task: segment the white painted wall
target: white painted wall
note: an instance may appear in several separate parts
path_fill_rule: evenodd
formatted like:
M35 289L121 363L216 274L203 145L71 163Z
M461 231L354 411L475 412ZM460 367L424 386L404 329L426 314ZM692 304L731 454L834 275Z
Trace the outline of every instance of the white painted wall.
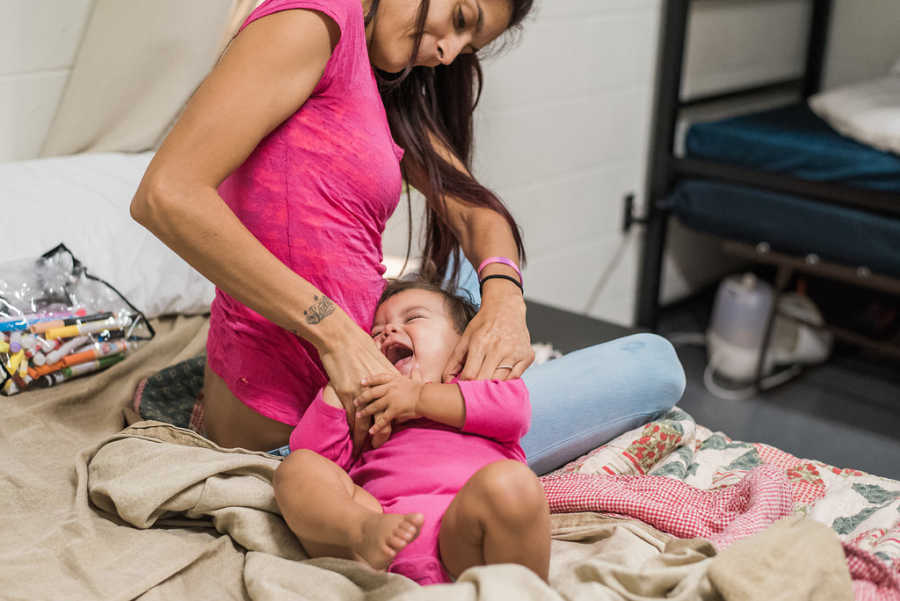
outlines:
M893 64L900 59L900 0L837 0L835 4L826 59L826 70L823 87L827 89L884 76Z
M661 0L544 0L526 29L519 46L486 64L486 90L476 125L476 174L500 194L522 226L530 261L525 273L528 296L535 300L623 324L632 324L642 231L637 227L627 236L620 233L623 194L632 191L643 206ZM685 90L699 95L752 80L788 76L801 70L805 40L795 36L809 17L806 0L771 0L767 11L733 0L698 1L692 15L687 52ZM665 300L679 298L733 268L735 263L722 259L715 241L674 225L670 234L663 286ZM406 238L406 215L403 209L390 222L385 241L386 253L403 254ZM764 46L754 42L760 35L774 41ZM422 202L417 200L414 215L422 214Z
M682 88L683 98L689 98L748 85L799 76L803 73L811 4L806 0L696 0L691 4Z
M529 298L582 313L588 313L621 323L631 323L639 248L637 228L627 237L619 233L623 195L632 190L641 198L645 174L660 0L546 0L538 3L518 46L485 63L485 91L477 114L475 172L484 183L499 193L523 229L529 260L524 276ZM405 211L401 209L390 223L385 242L386 253L402 254L406 240Z
M32 158L37 156L49 128L67 80L93 0L0 0L0 73L0 162Z

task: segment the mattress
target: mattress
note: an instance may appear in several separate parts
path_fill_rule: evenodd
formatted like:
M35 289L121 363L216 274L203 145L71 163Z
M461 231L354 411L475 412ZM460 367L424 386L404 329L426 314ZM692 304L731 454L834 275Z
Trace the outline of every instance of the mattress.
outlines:
M790 175L809 180L839 182L851 186L900 191L900 156L878 150L840 135L804 104L790 106L717 121L697 123L691 126L686 136L686 154L693 158L703 158L766 171Z
M752 243L767 241L775 250L797 254L815 253L824 259L854 266L866 266L876 273L900 277L900 220L784 194L721 182L689 179L679 182L667 203L672 212L688 227L722 237Z

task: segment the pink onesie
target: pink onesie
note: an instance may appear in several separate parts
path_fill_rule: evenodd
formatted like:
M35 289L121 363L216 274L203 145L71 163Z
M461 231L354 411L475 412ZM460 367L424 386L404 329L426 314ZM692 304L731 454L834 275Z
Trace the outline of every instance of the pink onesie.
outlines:
M399 201L402 181L399 163L404 152L393 141L367 52L361 0L268 0L254 10L242 27L276 12L291 9L308 9L320 12L338 24L341 34L317 86L301 108L261 141L249 157L218 186L221 197L253 235L283 263L321 290L367 332L371 328L377 301L383 289L382 236L386 222ZM327 380L315 348L258 314L219 289L212 305L207 351L209 364L241 402L265 416L294 426Z
M526 461L519 441L529 428L531 411L528 392L521 378L507 381L457 381L465 401L466 417L462 431L423 418L395 425L391 436L379 449L369 449L354 461L348 424L344 410L327 405L319 394L290 436L290 450L310 449L333 461L348 472L355 483L373 495L387 513L423 513L425 520L420 535L397 555L388 571L405 575L423 585L450 582L439 556L439 535L442 516L459 490L478 470L492 462L507 459Z

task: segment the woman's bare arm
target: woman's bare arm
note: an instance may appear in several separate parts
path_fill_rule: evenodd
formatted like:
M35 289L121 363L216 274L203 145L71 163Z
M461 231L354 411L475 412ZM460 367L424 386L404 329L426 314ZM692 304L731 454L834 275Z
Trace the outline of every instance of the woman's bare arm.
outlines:
M534 356L526 323L526 308L522 292L509 280L497 278L485 282L482 294L482 306L455 348L444 371L444 383L458 376L462 380L504 379L518 378L533 361ZM476 268L484 259L496 256L507 257L517 262L518 252L510 225L503 216L488 208L472 206L457 198L447 195L445 199L447 224L456 236L467 258ZM468 173L463 163L434 137L432 141L442 157L463 173ZM481 275L501 274L520 279L514 269L501 263L492 263L485 267ZM422 190L427 189L414 168L409 173L412 186ZM511 366L512 369L497 369L502 365Z
M196 92L148 168L130 207L134 217L221 289L271 321L307 339L318 348L324 365L338 393L350 400L360 389L359 381L367 374L394 370L372 342L370 337L316 288L272 255L242 224L217 193L217 186L251 154L258 142L301 107L319 82L340 32L335 23L320 13L303 10L286 10L255 20L237 36L224 56Z
M336 25L321 14L301 9L276 13L253 22L236 38L216 67L197 90L149 166L131 205L131 215L224 291L277 324L321 345L324 324L309 324L302 318L304 310L325 298L320 292L285 266L246 229L218 195L216 188L254 149L262 138L295 112L309 96L320 79L339 33Z

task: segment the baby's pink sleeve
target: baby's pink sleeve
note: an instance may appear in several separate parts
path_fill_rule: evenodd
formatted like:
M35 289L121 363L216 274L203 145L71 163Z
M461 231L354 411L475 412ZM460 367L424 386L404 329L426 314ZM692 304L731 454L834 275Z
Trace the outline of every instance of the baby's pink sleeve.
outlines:
M464 399L466 411L466 418L462 431L491 438L503 443L517 443L530 427L531 410L528 390L521 378L503 381L493 380L457 381Z
M291 451L302 449L311 450L334 462L345 470L349 470L354 461L352 443L349 427L345 411L327 404L323 399L321 390L308 408L291 434L289 444Z

